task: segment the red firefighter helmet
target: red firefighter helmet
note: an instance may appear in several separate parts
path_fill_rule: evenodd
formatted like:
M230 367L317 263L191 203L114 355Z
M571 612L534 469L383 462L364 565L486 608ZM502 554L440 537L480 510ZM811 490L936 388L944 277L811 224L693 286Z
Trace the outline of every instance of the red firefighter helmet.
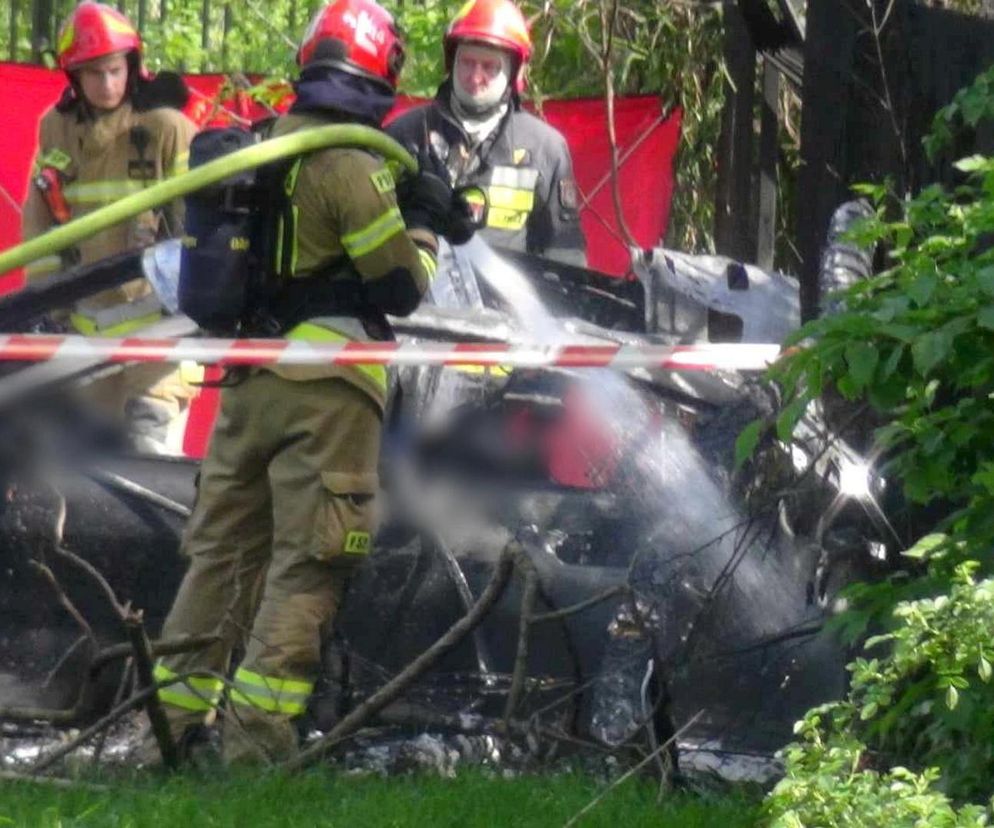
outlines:
M516 59L514 83L517 90L521 91L524 85L524 68L532 53L532 45L526 21L519 8L510 0L467 0L449 25L444 38L445 69L451 73L456 49L459 42L474 41L494 46L511 52Z
M302 68L315 65L325 65L384 83L394 90L404 61L404 47L400 33L390 13L372 0L336 0L316 13L303 36L296 60Z
M134 53L139 60L143 43L138 31L122 13L107 5L95 2L82 2L63 25L57 39L57 57L60 68L67 72L71 71L86 62L115 53Z

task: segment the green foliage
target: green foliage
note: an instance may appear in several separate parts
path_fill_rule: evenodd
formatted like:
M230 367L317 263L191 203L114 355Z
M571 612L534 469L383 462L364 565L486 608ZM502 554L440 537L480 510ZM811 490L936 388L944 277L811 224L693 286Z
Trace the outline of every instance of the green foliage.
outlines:
M953 801L989 798L994 777L994 689L991 685L994 646L989 633L994 627L994 580L976 580L976 562L963 562L954 568L950 592L931 598L899 602L893 612L897 623L892 632L869 639L865 647L877 657L856 659L849 667L853 677L847 699L812 710L794 727L798 740L785 751L786 773L767 801L767 812L776 828L800 826L985 825L987 809L975 806L954 810ZM934 560L949 554L944 536L928 536L908 553L917 559Z
M856 608L838 619L851 641L873 626L885 632L866 641L867 654L850 664L851 685L847 700L812 711L797 727L798 741L786 751L787 775L766 804L774 825L986 825L984 807L955 808L956 801L988 802L994 790L994 645L994 581L989 579L994 529L994 250L988 241L994 226L994 158L971 157L957 163L963 181L951 191L933 186L903 204L889 203L885 185L860 188L876 204L876 213L850 232L851 242L883 245L890 258L890 268L845 293L843 312L809 324L793 338L804 346L774 370L789 402L778 423L781 439L788 435L808 402L828 391L872 408L878 423L874 452L913 503L940 505L944 520L905 554L905 570L883 583L855 586L847 595ZM955 144L958 132L994 114L994 73L987 72L936 117L929 151L943 152Z
M789 432L806 404L830 386L849 401L866 400L886 424L876 435L879 450L891 453L890 472L902 481L905 493L912 501L923 504L939 499L961 507L949 524L957 536L967 534L974 546L994 543L994 514L990 509L994 486L994 409L989 403L994 390L994 249L978 246L978 240L994 227L994 159L969 159L958 166L970 179L951 193L932 186L906 204L900 220L887 221L882 198L875 215L852 232L855 242L884 244L890 251L893 266L845 295L846 312L812 322L795 335L793 342L814 341L777 369L774 376L787 388L789 403L781 429Z
M688 3L683 0L621 0L614 27L611 69L617 94L658 94L665 105L683 107L683 129L668 244L690 251L711 251L717 139L724 96L722 77L722 20L719 3ZM293 77L296 44L320 0L245 0L236 4L233 0L144 0L146 17L143 28L146 62L151 69L256 74L278 79ZM522 0L522 9L532 22L534 49L527 94L540 106L545 98L604 96L603 19L611 7L610 0ZM424 0L415 4L384 0L405 32L408 58L401 80L401 91L409 95L431 96L444 76L442 35L463 0ZM22 61L30 58L31 3L21 2L13 29L19 37L14 56ZM116 4L137 23L139 16L139 0L126 0ZM69 11L69 2L54 2L53 31ZM10 54L10 25L0 27L0 47Z
M833 723L840 713L838 706L830 705L810 712L795 728L799 741L785 750L786 772L765 803L765 813L771 828L885 828L971 828L988 825L986 810L978 806L967 806L957 810L948 797L935 788L939 773L932 767L918 774L898 765L882 773L869 768L866 746Z

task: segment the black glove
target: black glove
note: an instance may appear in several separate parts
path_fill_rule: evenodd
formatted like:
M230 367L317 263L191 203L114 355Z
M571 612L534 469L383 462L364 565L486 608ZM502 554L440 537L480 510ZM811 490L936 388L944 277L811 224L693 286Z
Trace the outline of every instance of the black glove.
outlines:
M453 192L451 186L441 178L430 172L422 171L414 175L402 178L396 188L398 204L405 222L409 228L426 228L438 235L445 236L449 229L449 216L452 209Z
M471 239L477 228L477 221L474 217L474 211L463 192L455 191L452 196L449 214L447 231L444 235L451 244L457 245L464 244Z

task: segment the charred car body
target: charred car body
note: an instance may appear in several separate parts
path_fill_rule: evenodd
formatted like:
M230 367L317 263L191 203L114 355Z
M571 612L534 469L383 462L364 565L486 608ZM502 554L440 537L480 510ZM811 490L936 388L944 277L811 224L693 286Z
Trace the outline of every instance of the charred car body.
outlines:
M846 652L821 628L840 586L871 568L879 534L864 493L848 500L838 483L845 463L859 463L837 445L826 452L816 419L810 420L810 449L773 451L771 461L735 471L734 442L741 427L774 408L769 390L739 374L604 369L463 372L404 368L388 421L383 470L385 517L374 551L358 571L335 629L327 638L327 675L311 706L310 723L322 730L413 659L455 622L483 588L503 547L516 538L539 572L538 613L591 602L585 610L532 625L522 716L607 744L665 738L679 728L684 744L719 743L722 749L767 752L782 746L804 709L844 692ZM65 399L64 386L85 381L94 365L13 367L0 381L4 498L0 520L0 705L71 708L93 652L79 643L81 629L31 562L46 561L103 644L122 640L122 631L99 588L50 552L62 543L100 570L121 599L142 608L150 634L157 633L185 567L177 552L185 517L194 502L197 464L188 459L132 455L116 435ZM714 257L692 257L661 250L639 256L634 278L621 280L527 256L506 259L475 242L452 253L433 289L435 302L397 325L398 335L417 341L442 339L618 343L779 340L797 324L797 287L784 277ZM517 649L521 583L516 578L483 624L404 698L407 705L444 714L501 713ZM92 717L108 705L120 678L117 667L96 674L77 718ZM0 302L0 319L25 327L49 304L66 300L53 294L34 303ZM183 319L164 322L167 333L185 332Z

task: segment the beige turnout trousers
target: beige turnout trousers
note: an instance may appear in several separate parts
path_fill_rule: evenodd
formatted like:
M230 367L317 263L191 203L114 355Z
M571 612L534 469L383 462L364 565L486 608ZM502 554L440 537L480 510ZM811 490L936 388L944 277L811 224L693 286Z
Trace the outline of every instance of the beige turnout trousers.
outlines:
M181 548L191 562L162 633L164 637L218 633L222 640L199 652L163 658L155 667L158 682L193 671L197 677L159 690L176 734L217 706L233 648L243 643L246 653L235 674L223 725L226 758L283 758L297 748L291 718L303 712L320 669L320 631L337 611L351 567L369 550L373 524L381 425L380 409L366 394L342 379L289 380L255 368L242 383L222 390L220 411L201 473L197 503Z

